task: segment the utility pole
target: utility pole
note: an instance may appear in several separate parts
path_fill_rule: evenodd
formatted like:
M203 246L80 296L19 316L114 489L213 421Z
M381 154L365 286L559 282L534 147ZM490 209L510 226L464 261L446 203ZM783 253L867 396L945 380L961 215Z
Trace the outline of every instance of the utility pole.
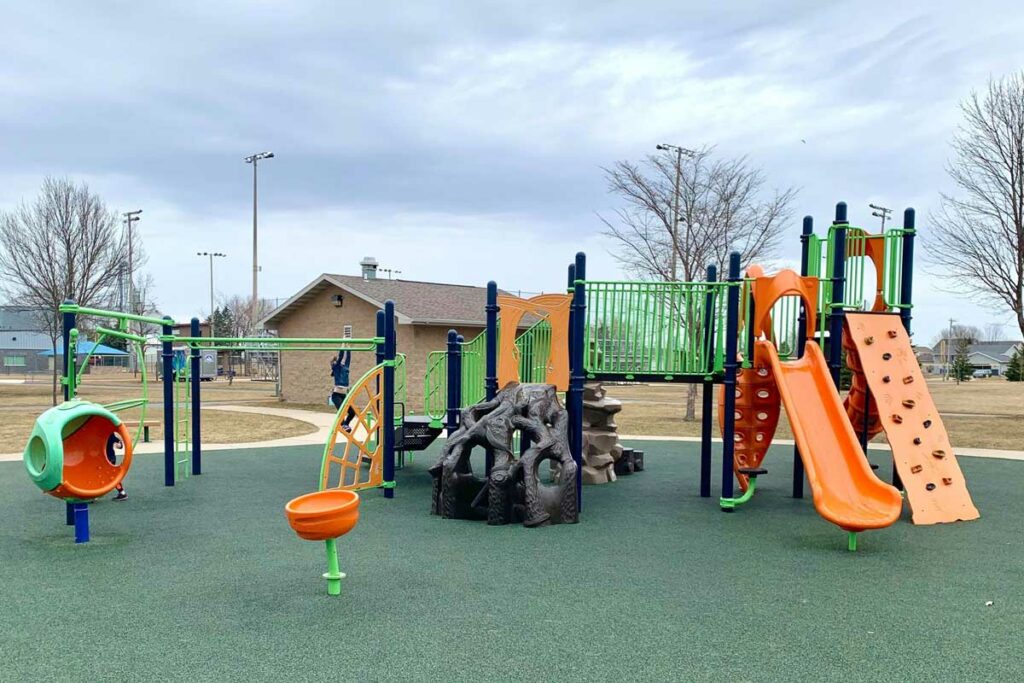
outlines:
M253 306L255 306L258 299L258 274L259 270L258 261L258 238L257 240L258 216L257 185L257 173L258 161L265 159L269 159L275 156L273 152L261 152L245 157L245 162L251 164L253 168L253 262L252 285L252 296Z
M197 252L197 255L202 256L207 256L209 259L209 272L210 294L210 304L209 313L211 324L211 336L213 336L212 327L214 307L214 267L213 262L215 257L226 257L226 254L218 252Z
M672 248L670 266L670 278L674 283L677 279L678 230L678 225L680 221L680 188L681 162L684 154L692 159L697 154L693 150L670 144L662 143L657 145L656 149L660 151L672 151L676 152L673 209L670 229ZM687 224L687 232L684 244L688 249L689 239L689 224Z
M873 216L881 218L881 233L884 233L886 220L892 215L892 209L869 203L869 207L873 209L872 214Z
M956 319L950 318L949 323L948 333L946 341L946 356L947 360L946 369L946 379L948 379L951 371L952 351L951 344L952 346L953 329L953 325Z
M134 265L133 234L132 227L134 223L140 221L140 215L143 211L139 208L138 210L130 211L124 213L127 236L128 248L128 285L127 289L128 299L128 308L130 313L137 314L141 314L141 312L136 310L134 296ZM133 378L136 374L138 369L136 355L130 353L129 360L133 373ZM128 320L128 331L132 332L132 323Z

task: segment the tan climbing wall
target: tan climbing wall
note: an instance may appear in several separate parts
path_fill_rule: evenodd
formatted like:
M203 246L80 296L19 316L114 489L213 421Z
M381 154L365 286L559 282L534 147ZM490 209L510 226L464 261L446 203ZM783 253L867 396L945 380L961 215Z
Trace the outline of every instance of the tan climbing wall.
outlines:
M846 322L850 343L857 353L868 387L877 404L882 426L891 447L897 470L902 480L915 524L931 524L976 519L980 515L973 503L943 424L911 346L911 341L897 314L846 313Z

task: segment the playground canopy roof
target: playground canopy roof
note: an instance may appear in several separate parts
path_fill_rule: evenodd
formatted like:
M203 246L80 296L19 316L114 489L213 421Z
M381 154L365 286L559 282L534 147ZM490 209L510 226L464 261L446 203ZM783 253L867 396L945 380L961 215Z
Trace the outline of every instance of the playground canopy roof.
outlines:
M86 340L80 340L77 345L77 355L85 355L90 353L94 356L125 356L130 355L126 352L109 346ZM57 346L56 355L62 356L64 352L62 343ZM54 356L53 349L41 352L40 355L45 356Z
M455 326L462 325L485 326L486 287L394 279L367 279L360 276L326 274L320 275L308 285L275 309L260 321L265 327L274 328L294 309L302 306L329 287L336 287L346 293L366 301L377 308L383 308L385 300L391 299L395 302L397 323L402 324Z

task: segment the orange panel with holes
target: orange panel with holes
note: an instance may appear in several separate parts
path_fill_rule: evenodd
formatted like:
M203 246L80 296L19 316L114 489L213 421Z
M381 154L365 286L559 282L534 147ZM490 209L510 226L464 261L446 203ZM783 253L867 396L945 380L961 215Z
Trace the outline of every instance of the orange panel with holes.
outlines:
M911 342L898 314L846 313L846 324L851 346L855 349L866 383L877 404L880 421L891 447L897 470L902 480L915 524L930 524L976 519L980 515L973 503L947 434L912 349Z
M383 382L383 366L379 366L366 374L350 391L337 414L331 436L327 444L321 475L321 490L335 488L356 490L383 485L383 434L381 430L383 415L381 399Z
M736 398L734 419L735 423L734 471L741 490L746 492L749 478L739 470L743 468L760 468L774 436L779 419L781 402L770 362L763 352L763 347L756 345L754 360L751 368L741 368L737 370ZM720 428L724 430L725 411L724 407L725 385L720 387L718 411Z

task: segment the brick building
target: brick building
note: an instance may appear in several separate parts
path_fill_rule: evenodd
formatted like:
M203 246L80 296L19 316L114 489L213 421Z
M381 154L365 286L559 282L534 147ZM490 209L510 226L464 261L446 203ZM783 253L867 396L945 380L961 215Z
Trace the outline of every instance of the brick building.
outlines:
M485 323L486 288L481 287L392 279L377 279L377 262L369 257L360 262L362 275L322 274L260 321L266 329L276 330L280 337L341 337L350 325L352 338L366 338L376 336L376 314L388 299L395 301L397 346L398 352L406 354L407 374L408 414L423 412L423 385L428 353L445 349L448 330L454 328L468 340L481 333ZM281 353L281 375L282 397L289 402L326 404L332 387L329 364L334 352L286 351ZM372 353L353 353L351 373L353 383L376 362Z

